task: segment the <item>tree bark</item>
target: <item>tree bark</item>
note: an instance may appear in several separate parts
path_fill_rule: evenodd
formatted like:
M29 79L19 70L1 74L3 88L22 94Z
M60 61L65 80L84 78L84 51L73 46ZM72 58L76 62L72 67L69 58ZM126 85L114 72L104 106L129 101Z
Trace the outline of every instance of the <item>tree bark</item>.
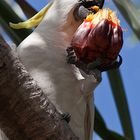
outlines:
M78 138L74 135L66 121L62 119L61 115L59 113L54 106L45 95L41 89L32 78L25 68L21 63L17 55L7 44L1 43L0 48L0 127L4 132L10 140L78 140Z

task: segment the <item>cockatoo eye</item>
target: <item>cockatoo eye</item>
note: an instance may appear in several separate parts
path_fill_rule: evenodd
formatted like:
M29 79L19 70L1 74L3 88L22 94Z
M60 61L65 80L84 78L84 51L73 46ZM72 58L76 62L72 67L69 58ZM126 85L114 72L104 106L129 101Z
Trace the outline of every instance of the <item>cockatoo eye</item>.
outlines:
M100 9L102 8L104 4L104 0L79 0L79 3L76 7L73 14L74 14L74 16L77 21L80 20L81 20L85 19L88 14L92 12L93 13L97 13L99 10Z
M98 6L100 9L102 8L104 4L104 0L80 0L79 2L86 8L90 8L94 6Z

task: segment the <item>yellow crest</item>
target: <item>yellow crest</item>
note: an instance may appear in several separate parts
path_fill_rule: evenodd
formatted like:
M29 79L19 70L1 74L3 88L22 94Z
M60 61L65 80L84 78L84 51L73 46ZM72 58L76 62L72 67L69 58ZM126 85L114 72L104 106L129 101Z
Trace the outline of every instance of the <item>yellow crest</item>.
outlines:
M16 24L10 22L9 24L10 26L11 27L15 29L20 29L24 28L28 29L36 26L40 23L47 12L51 6L52 6L53 2L51 2L47 4L44 8L31 18L24 22L20 22Z

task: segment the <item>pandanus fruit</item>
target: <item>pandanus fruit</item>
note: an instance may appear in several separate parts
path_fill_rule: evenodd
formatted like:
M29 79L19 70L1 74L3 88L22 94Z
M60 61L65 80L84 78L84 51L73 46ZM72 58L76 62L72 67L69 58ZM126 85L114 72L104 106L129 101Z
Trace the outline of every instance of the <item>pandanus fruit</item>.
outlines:
M122 60L119 54L123 44L123 33L120 25L120 21L118 19L116 15L112 10L108 9L101 9L103 10L99 10L96 14L92 14L88 15L86 19L84 21L79 27L75 33L73 38L71 44L75 52L78 59L83 62L87 64L88 64L95 61L99 61L99 65L96 67L102 70L116 66L117 67L119 66L121 62L117 62L118 55L122 62Z

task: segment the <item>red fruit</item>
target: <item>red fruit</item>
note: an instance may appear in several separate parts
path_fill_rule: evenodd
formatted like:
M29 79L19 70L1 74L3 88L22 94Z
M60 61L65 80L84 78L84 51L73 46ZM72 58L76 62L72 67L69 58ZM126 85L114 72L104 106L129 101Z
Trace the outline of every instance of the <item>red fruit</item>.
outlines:
M76 54L79 59L80 60L86 63L89 63L94 61L98 58L102 59L101 60L101 65L99 66L103 67L107 66L111 64L116 60L119 53L122 47L123 43L123 37L122 30L119 24L115 23L112 17L110 18L109 14L110 10L108 10L108 16L107 18L101 17L100 18L98 17L103 15L101 14L97 16L98 18L95 17L91 20L86 20L80 25L75 34L72 40L71 45L74 49ZM95 20L100 20L98 21L92 22ZM103 9L102 12L104 12ZM107 11L106 9L105 13Z

